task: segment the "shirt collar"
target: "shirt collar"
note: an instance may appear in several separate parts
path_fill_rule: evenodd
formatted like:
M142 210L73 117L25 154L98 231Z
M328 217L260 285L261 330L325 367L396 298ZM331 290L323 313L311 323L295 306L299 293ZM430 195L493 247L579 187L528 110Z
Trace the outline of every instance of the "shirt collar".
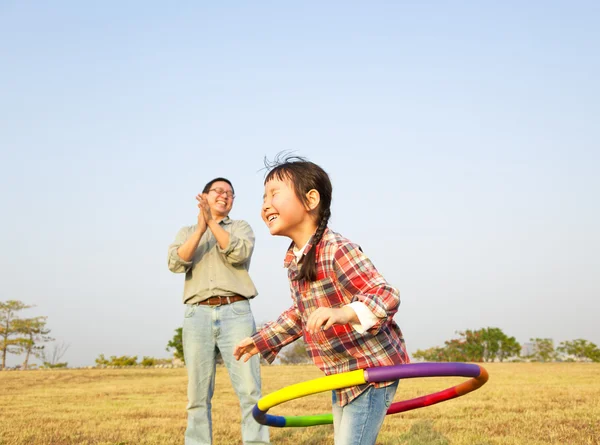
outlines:
M294 251L294 247L295 245L293 241L289 246L284 259L284 267L288 269L290 265L296 258ZM309 240L303 250L302 255L298 261L299 264L304 258L304 257L312 247L313 245L314 234ZM321 239L321 243L326 235L329 230L330 229L326 228Z
M227 225L232 223L232 220L228 217L230 216L226 216L226 217L222 219L219 223L220 224Z

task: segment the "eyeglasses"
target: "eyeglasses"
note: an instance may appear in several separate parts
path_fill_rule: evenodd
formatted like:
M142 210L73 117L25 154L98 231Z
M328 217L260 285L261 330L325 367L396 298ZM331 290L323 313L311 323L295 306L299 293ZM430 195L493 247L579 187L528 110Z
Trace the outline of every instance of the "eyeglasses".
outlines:
M216 195L224 195L229 198L234 198L235 196L233 193L233 191L227 190L225 190L221 188L217 188L213 189L210 189L209 192L212 191L216 193L218 194Z

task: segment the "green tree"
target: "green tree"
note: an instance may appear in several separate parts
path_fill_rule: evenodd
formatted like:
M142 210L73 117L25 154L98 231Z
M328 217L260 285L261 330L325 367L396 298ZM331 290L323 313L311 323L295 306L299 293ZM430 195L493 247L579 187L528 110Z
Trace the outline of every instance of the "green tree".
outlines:
M595 344L583 339L577 339L572 341L564 341L557 347L557 351L567 355L573 356L580 361L589 360L593 362L600 362L600 349Z
M521 345L514 337L507 337L502 341L498 357L499 361L501 362L506 359L512 357L520 357Z
M451 361L483 362L486 348L482 330L467 330L458 332L461 338L445 342L452 353L451 355L454 357Z
M25 353L25 358L21 368L27 369L31 355L42 358L41 357L44 346L39 343L53 341L54 339L48 336L50 330L46 328L46 323L47 317L43 316L25 319L14 319L14 325L17 331L23 336L18 347L21 353Z
M121 356L119 357L115 356L111 356L109 360L105 358L104 354L100 354L98 358L95 359L97 366L111 366L126 367L133 366L137 365L137 356Z
M111 356L111 360L110 364L113 366L125 367L138 365L137 364L137 356L128 356L124 355L124 356L117 357L115 356Z
M424 350L419 350L413 354L413 358L434 362L484 362L497 360L502 361L511 356L518 355L520 351L520 346L514 337L509 337L498 328L488 328L473 330L458 331L459 338L447 340L443 347L434 347Z
M533 344L533 354L528 357L534 361L544 362L548 362L556 360L556 352L554 348L554 344L552 339L548 338L531 338L530 340Z
M517 356L520 354L521 346L514 337L508 337L501 329L489 327L480 330L482 339L484 346L484 361L489 362L495 361L496 359L501 362L505 359L513 356Z
M139 363L143 366L148 367L160 365L166 365L171 363L171 359L157 358L152 357L148 356L144 356L141 362Z
M306 345L302 339L299 339L284 348L280 357L280 362L283 364L296 364L309 363L311 360L306 350Z
M167 346L166 351L174 350L174 357L181 360L185 363L183 344L182 335L182 327L178 327L180 328L175 329L175 334L173 338L168 342Z
M140 364L145 367L148 367L155 366L157 363L155 358L147 356L143 356L143 358Z
M425 350L417 350L413 355L414 359L426 361L431 362L436 362L449 361L446 360L444 348L440 347L432 347Z
M110 363L110 361L105 358L104 354L100 354L95 360L96 365L99 366L108 366Z
M22 336L19 330L18 318L15 314L24 309L31 308L32 306L27 305L20 301L16 300L9 300L5 302L0 302L0 350L2 353L2 360L1 369L6 368L6 361L7 353L11 353L20 354L27 339Z

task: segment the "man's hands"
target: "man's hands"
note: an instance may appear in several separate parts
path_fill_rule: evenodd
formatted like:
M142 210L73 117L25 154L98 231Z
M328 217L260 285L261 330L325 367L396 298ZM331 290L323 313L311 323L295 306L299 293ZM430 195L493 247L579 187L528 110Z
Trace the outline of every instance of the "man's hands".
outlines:
M247 362L251 357L259 352L258 349L250 337L248 337L241 341L234 349L233 355L235 359L239 361L242 357L244 362Z
M212 216L209 205L204 194L199 194L195 197L198 202L197 206L199 209L197 220L197 228L200 232L204 233L207 227L209 221L212 220Z
M192 261L195 252L203 235L208 228L206 214L207 212L210 219L212 218L206 197L199 193L196 197L198 204L199 211L197 219L197 226L195 232L176 250L181 259L185 261Z
M341 308L333 308L319 307L310 315L307 322L306 329L311 335L321 330L326 330L335 324L345 324L353 322L358 323L358 318L355 311L349 306L345 306Z

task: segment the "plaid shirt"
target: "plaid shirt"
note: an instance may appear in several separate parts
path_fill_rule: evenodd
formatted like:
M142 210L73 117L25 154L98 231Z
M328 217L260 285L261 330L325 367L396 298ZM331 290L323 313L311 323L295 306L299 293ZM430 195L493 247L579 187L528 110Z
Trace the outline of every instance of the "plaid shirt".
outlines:
M271 364L282 347L302 337L313 362L327 375L372 367L407 363L409 359L401 331L393 319L400 302L398 290L390 286L358 246L327 228L316 249L317 267L317 279L313 282L293 280L299 272L291 244L286 254L284 265L288 270L293 305L279 316L277 320L269 323L251 338L264 358ZM319 307L339 308L357 300L363 303L378 317L378 322L365 332L359 333L349 325L334 325L329 329L312 335L303 329L311 313ZM339 406L345 406L368 388L369 384L336 390ZM373 383L377 387L389 386L393 382ZM311 247L312 239L303 250L304 256Z

